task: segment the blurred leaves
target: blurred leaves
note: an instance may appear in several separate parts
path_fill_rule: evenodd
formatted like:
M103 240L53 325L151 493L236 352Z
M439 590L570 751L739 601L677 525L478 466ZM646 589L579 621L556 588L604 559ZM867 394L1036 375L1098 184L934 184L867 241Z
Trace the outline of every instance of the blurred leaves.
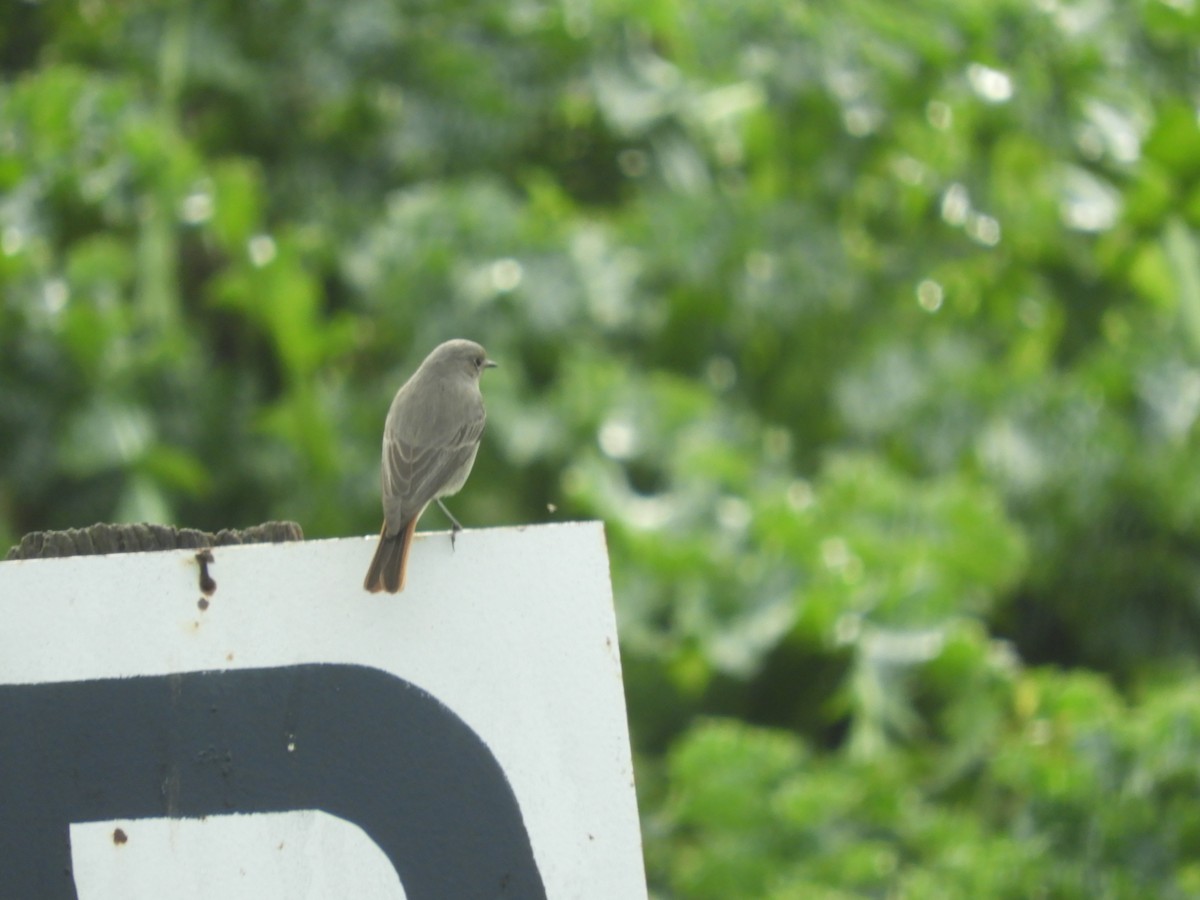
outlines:
M457 515L475 524L602 517L609 539L652 888L656 897L1182 897L1199 895L1195 658L1200 647L1200 363L1200 133L1196 112L1200 7L1185 2L852 2L835 6L748 2L294 3L169 5L17 3L0 30L0 542L32 529L146 518L213 530L291 516L312 536L373 532L378 514L378 433L392 393L430 347L451 335L479 338L503 367L488 375L489 432Z
M1129 710L1098 679L1034 672L1008 683L1009 713L990 730L990 752L970 775L970 793L948 789L936 772L913 770L914 756L894 756L866 765L843 757L816 766L801 740L729 720L698 721L672 750L668 765L670 792L660 815L678 845L670 864L671 889L687 897L897 896L901 897L1028 896L1187 897L1195 887L1197 870L1186 843L1195 836L1196 817L1186 812L1164 825L1160 815L1179 808L1180 792L1194 788L1195 764L1178 769L1182 747L1195 754L1195 717L1200 711L1193 690L1156 692L1144 708ZM1169 745L1172 763L1157 757L1159 744Z

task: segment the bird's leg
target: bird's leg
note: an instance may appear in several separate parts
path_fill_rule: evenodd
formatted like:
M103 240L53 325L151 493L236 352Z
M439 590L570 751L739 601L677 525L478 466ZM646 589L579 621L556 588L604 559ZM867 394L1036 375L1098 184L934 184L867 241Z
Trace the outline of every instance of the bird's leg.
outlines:
M451 540L453 551L455 544L455 540L457 532L463 530L463 526L459 522L450 512L439 497L436 501L442 511L450 521L452 523Z

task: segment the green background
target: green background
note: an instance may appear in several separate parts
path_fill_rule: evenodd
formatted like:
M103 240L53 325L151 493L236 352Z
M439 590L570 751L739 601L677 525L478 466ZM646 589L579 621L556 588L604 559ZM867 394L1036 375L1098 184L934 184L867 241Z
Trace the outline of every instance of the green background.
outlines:
M30 530L146 520L217 530L288 517L312 537L367 534L378 528L378 441L392 393L433 344L455 335L479 339L503 366L485 377L490 423L472 479L453 510L474 526L601 518L606 523L621 631L648 874L654 898L1179 898L1200 896L1200 542L1200 55L1200 6L1192 0L845 0L836 4L782 0L278 0L9 2L0 26L0 545Z

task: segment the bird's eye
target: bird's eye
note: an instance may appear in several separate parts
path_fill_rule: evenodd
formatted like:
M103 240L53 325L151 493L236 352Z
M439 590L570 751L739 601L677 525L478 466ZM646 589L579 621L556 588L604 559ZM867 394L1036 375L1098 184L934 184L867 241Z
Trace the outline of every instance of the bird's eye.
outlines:
M474 358L474 362L477 368L482 368L484 360L483 356L478 356Z

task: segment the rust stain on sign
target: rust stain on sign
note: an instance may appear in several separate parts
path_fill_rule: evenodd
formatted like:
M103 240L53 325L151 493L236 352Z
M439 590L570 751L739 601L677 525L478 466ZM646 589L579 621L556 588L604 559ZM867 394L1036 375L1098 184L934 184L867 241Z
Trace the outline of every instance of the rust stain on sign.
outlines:
M200 567L199 582L199 586L200 590L206 597L214 594L217 588L217 583L211 576L208 571L208 565L216 563L211 549L206 548L196 552L195 557Z

